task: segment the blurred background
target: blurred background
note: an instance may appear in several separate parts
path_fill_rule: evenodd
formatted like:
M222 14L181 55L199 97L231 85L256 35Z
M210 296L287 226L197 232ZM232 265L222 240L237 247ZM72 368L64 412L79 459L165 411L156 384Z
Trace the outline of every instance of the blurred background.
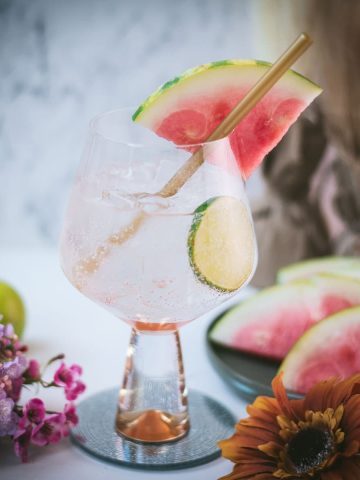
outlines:
M0 0L0 245L31 247L53 246L57 244L68 193L82 152L89 120L100 112L126 105L138 105L158 86L192 66L225 58L253 58L274 61L301 31L307 31L314 40L314 45L294 67L322 86L325 91L295 124L278 147L271 152L248 184L260 252L259 265L254 281L259 287L273 282L278 268L299 259L335 254L360 255L360 93L356 73L360 67L360 1L324 0L289 1L285 0L183 0L179 2L164 0L61 0Z
M250 58L256 56L253 28L254 13L249 0L231 0L219 1L205 0L173 2L166 0L61 0L0 0L0 239L1 246L36 246L55 245L58 240L62 216L70 186L83 148L88 121L97 113L125 105L137 105L158 86L191 66L215 60L229 58Z

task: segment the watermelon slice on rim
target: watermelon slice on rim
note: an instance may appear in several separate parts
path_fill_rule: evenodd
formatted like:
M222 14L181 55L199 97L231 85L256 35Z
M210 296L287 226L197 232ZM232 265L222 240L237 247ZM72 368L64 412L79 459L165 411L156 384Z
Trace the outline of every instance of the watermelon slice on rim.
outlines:
M158 135L183 146L204 142L214 130L244 96L270 67L269 63L251 60L226 60L202 65L191 69L163 85L145 100L133 115L133 120L151 129ZM244 177L248 178L254 169L259 165L266 154L276 145L305 108L321 93L322 88L296 72L289 70L272 88L258 104L251 110L230 135L230 142Z

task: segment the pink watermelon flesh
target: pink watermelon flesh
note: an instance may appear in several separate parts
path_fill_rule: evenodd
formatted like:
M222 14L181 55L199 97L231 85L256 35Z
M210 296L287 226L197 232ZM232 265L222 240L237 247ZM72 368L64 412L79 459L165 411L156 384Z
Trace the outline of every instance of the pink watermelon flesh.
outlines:
M273 149L286 132L289 127L306 107L307 103L296 98L279 97L279 94L273 95L269 92L249 113L234 130L230 136L230 142L240 168L246 179L257 167L268 152ZM178 145L189 145L205 141L209 136L249 90L250 86L246 89L228 89L219 94L214 103L214 98L208 97L193 99L182 105L178 111L172 112L166 117L162 121L155 131L160 136L172 141Z
M301 335L311 326L315 323L315 319L313 318L308 310L300 306L284 308L271 313L271 329L268 325L265 333L263 318L254 318L251 323L243 328L239 329L235 335L231 344L232 348L278 360L282 359ZM284 324L287 320L294 328L284 328Z
M262 294L267 291L275 293L273 304L270 300L272 293L267 294L266 307L259 312L259 304L264 301L264 297L257 294L249 300L254 305L254 309L246 301L228 312L217 323L210 334L211 338L218 343L246 352L276 360L282 360L297 341L309 328L319 321L330 315L356 305L360 305L360 282L324 276L323 280L319 280L319 286L300 282L301 288L298 287L297 282L286 287L279 286L264 290ZM237 307L240 314L236 313Z
M351 375L360 371L360 326L342 331L341 337L333 344L326 343L323 348L319 348L311 356L306 359L306 364L295 373L292 387L296 392L305 393L313 386L317 383L325 379L332 377L346 378Z
M289 353L280 368L284 373L284 383L287 388L300 393L306 393L317 383L331 377L346 378L360 371L360 307L347 309L325 319L310 329L299 341Z
M322 313L321 312L321 317L326 317L332 314L353 306L357 305L359 302L350 301L345 298L335 295L329 295L321 299L321 304L320 308Z
M320 308L319 313L315 312L303 305L288 306L272 312L271 327L267 329L266 336L262 334L264 323L263 318L253 319L250 325L246 326L237 332L233 340L232 347L241 350L278 360L282 360L291 348L306 330L318 321L332 314L340 311L346 308L360 304L360 297L358 302L353 302L335 295L319 299ZM289 328L284 327L284 322L289 321Z

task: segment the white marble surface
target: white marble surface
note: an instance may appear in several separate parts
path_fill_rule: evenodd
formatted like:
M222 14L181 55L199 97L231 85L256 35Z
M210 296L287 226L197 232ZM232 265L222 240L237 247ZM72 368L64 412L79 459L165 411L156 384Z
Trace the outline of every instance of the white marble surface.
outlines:
M248 58L253 56L251 0L61 0L0 0L0 245L37 246L54 244L57 240L64 206L84 141L88 121L96 113L127 104L137 104L160 84L191 66L210 61L227 58Z
M7 249L0 251L1 276L13 284L20 292L26 301L28 319L24 339L30 348L30 354L44 362L57 353L65 352L68 362L76 362L84 367L84 379L88 387L86 396L106 388L119 385L122 375L130 328L84 297L69 284L60 269L56 251L49 249ZM233 465L222 458L202 466L173 472L146 472L110 465L92 458L73 446L67 439L60 444L33 450L30 463L21 465L10 448L0 443L0 480L75 480L79 479L96 480L214 480L230 472ZM208 324L223 306L210 314L185 326L181 331L186 377L188 386L208 394L224 404L239 418L245 416L245 403L218 375L211 366L206 353L205 332ZM62 408L62 395L51 390L42 391L41 395L50 409ZM248 294L250 288L246 288L240 295Z

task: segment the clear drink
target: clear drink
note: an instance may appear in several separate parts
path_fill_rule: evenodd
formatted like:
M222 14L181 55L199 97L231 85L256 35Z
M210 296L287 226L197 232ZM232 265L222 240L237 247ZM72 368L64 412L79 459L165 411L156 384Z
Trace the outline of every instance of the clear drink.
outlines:
M194 218L194 210L208 198L200 193L190 198L165 199L155 195L140 198L135 194L124 194L121 190L103 191L101 196L88 196L80 180L74 190L71 199L69 208L70 212L65 226L61 245L63 269L70 281L85 295L100 304L120 318L142 330L152 330L173 329L200 316L230 297L234 293L217 290L204 283L200 282L190 265L189 256L188 237ZM139 229L119 245L115 243L111 246L111 238L124 231L140 216L144 219ZM255 248L250 249L244 244L244 256L248 257L250 263L254 263ZM253 235L252 225L249 218L248 227L249 231L244 233L245 238ZM90 275L83 263L91 264L92 258L95 262ZM103 258L95 253L102 249L109 250ZM214 175L219 174L217 167L208 164L208 170L215 170ZM119 178L119 185L125 179Z
M178 439L187 432L189 425L186 391L178 330L180 326L206 313L230 297L251 278L256 264L256 242L243 182L227 139L193 147L202 149L204 162L175 195L167 197L157 193L190 157L189 149L179 148L160 139L151 139L150 143L132 137L147 135L142 128L131 123L129 111L111 112L95 120L90 131L89 140L70 199L61 241L62 268L70 282L85 295L133 327L126 365L123 385L120 391L116 424L119 432L128 437L146 442L160 442ZM233 288L221 288L222 280L231 281L234 273L242 280ZM130 141L123 141L121 135L130 135ZM213 214L207 213L214 204Z

